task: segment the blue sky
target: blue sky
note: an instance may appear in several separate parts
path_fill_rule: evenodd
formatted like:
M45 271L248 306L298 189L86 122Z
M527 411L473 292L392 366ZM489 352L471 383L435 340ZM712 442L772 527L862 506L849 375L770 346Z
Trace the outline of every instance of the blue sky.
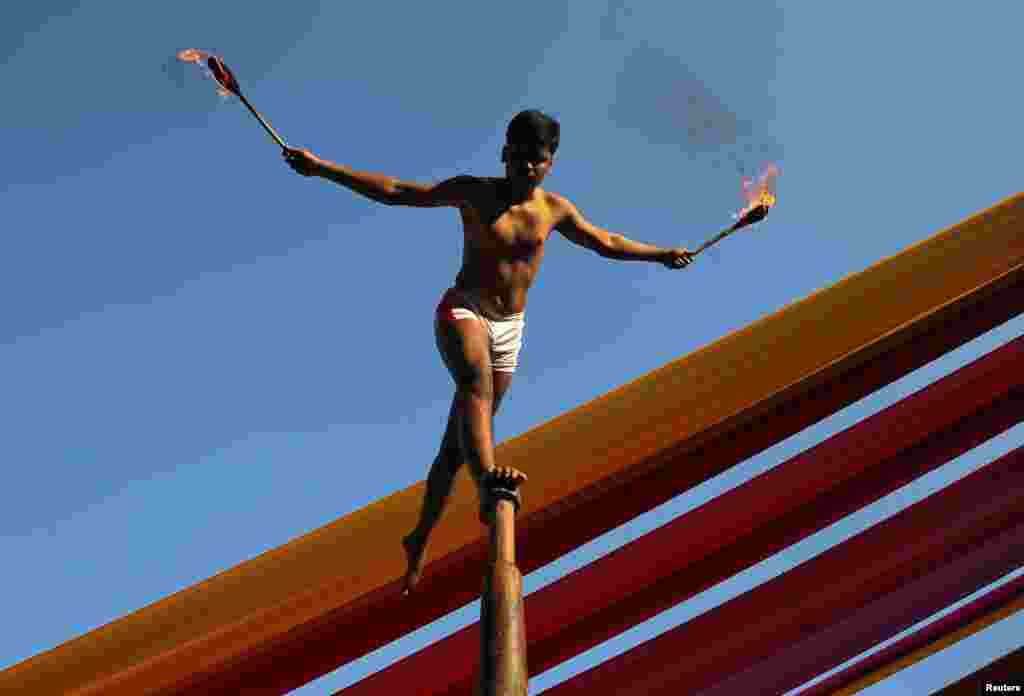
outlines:
M505 123L521 108L542 108L562 121L562 144L547 187L571 198L593 222L641 242L692 248L725 226L740 203L740 180L771 160L780 166L779 204L766 222L719 244L686 270L607 261L554 235L529 303L521 364L495 425L499 441L518 434L924 239L1019 190L1019 114L1024 110L1016 59L1024 7L1009 3L734 3L696 10L682 4L569 1L411 5L294 1L288 6L183 1L176 3L21 3L6 10L0 36L6 164L0 175L0 204L5 221L0 258L0 413L8 427L0 451L7 478L0 494L0 555L8 561L0 605L0 669L19 662L423 479L440 441L453 388L432 341L432 310L460 267L461 233L456 211L388 208L286 168L278 149L237 101L220 99L195 67L173 64L175 51L194 47L222 54L251 100L289 143L350 166L423 182L463 173L497 175ZM1021 425L840 523L532 681L531 694L552 686L792 567L1022 444ZM526 578L529 592L860 420L1024 332L1020 317ZM863 692L870 695L925 694L1024 644L1024 618L1017 616ZM476 603L295 692L327 694L476 619Z

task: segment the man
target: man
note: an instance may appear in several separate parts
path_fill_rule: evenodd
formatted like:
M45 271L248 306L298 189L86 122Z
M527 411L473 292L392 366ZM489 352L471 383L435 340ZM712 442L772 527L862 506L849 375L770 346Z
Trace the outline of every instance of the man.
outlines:
M633 241L590 224L568 199L540 187L551 170L559 143L559 122L536 110L518 113L509 123L501 159L505 166L504 178L457 176L429 186L364 172L320 159L305 149L287 149L283 157L299 174L324 177L370 199L388 205L459 208L464 230L463 263L453 286L443 296L435 312L435 338L440 355L455 383L455 393L439 452L430 469L422 511L417 527L402 541L409 561L404 590L409 593L419 580L429 536L440 517L453 485L454 478L464 460L479 489L482 523L489 524L494 502L486 500L485 477L492 476L514 487L527 478L515 469L495 467L492 420L511 382L521 345L527 294L534 281L551 231L555 229L571 241L608 259L654 261L674 270L688 266L694 254L685 248L664 249Z

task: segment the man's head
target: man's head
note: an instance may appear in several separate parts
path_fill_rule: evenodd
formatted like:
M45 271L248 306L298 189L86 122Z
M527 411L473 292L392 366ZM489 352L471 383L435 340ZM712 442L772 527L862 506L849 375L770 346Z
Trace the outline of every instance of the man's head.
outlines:
M506 144L502 151L502 161L506 166L506 176L510 179L515 179L526 182L531 186L539 185L550 170L559 144L560 126L555 119L537 110L526 110L518 114L510 121L506 133Z

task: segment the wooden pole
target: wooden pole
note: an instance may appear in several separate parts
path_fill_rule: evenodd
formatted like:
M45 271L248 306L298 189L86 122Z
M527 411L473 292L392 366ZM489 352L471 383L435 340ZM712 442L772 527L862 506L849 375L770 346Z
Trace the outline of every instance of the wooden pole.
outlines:
M515 515L519 508L520 502L517 488L522 479L522 473L499 469L485 480L484 491L488 498L484 509L490 523L489 545L490 549L488 569L484 575L481 608L481 661L479 693L483 696L527 696L528 679L525 625L523 607L522 576L516 564L515 551Z

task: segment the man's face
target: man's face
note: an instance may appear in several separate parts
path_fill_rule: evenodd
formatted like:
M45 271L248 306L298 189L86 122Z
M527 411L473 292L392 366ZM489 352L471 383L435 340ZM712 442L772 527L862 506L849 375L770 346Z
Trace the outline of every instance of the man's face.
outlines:
M532 186L539 185L549 172L553 164L553 156L548 147L535 144L516 144L510 143L505 145L502 152L502 159L506 167L506 176L510 179L522 181Z

